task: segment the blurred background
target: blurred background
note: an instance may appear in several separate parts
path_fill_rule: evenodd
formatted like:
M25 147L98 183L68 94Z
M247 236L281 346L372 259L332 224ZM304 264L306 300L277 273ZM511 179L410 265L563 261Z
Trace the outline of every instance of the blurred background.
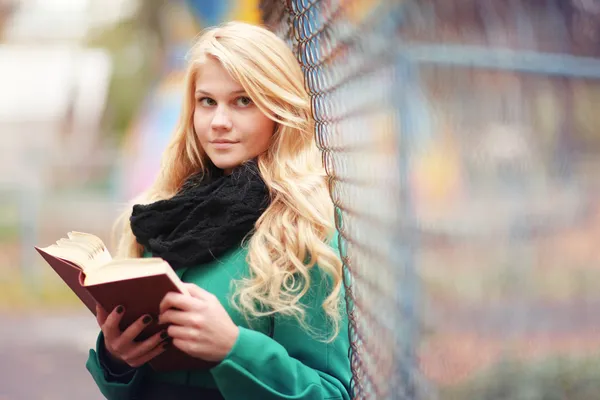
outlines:
M35 252L33 246L51 244L73 229L97 234L110 246L111 223L127 201L150 184L158 169L160 155L177 121L185 53L193 39L203 28L231 19L260 23L258 0L191 0L185 1L127 0L0 0L0 400L73 399L100 399L100 395L84 366L88 351L97 333L94 319Z
M48 245L74 229L97 234L109 244L111 223L125 202L150 184L179 113L183 58L193 38L204 27L232 19L264 23L288 42L302 64L316 122L316 135L330 179L330 188L337 211L350 311L355 398L361 399L552 399L597 400L600 387L600 183L596 177L600 161L600 0L211 0L165 1L143 0L0 0L0 396L0 400L101 398L83 364L98 332L94 319L32 249L34 245Z

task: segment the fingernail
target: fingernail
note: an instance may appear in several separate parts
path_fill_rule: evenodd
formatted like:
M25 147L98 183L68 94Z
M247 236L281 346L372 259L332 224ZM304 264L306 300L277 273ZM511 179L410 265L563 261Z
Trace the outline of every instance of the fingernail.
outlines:
M121 305L119 305L116 310L118 314L122 314L124 310L124 307Z
M163 331L160 336L162 338L160 339L164 339L168 338L168 333L165 331Z
M145 324L148 324L152 321L152 317L148 315L147 315L143 318L142 322Z

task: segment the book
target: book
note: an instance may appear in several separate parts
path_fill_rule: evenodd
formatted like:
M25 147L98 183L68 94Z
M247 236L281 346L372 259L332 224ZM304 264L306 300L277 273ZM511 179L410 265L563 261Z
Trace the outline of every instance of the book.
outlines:
M120 330L124 330L141 316L148 314L154 319L135 340L141 341L168 327L157 323L160 302L168 292L188 293L182 282L173 269L165 260L156 257L140 258L113 259L102 240L95 235L81 232L69 232L66 238L59 239L56 243L46 247L35 247L36 250L65 283L91 312L96 316L96 303L109 313L119 305L125 306L125 312L120 322ZM173 346L149 362L154 371L167 371L210 368L215 364L189 356Z

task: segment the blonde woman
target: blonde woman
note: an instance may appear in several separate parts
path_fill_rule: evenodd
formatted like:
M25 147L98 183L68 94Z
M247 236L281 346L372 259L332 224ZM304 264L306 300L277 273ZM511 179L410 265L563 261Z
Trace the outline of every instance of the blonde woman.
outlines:
M123 216L125 222L118 249L119 256L152 256L165 258L187 285L190 295L171 293L163 298L157 322L169 326L166 330L140 343L133 340L153 318L145 315L121 333L118 320L128 311L121 306L113 310L98 309L98 322L101 328L96 350L91 352L86 366L107 399L230 399L349 399L350 370L348 330L343 299L341 262L338 257L332 207L313 133L309 102L299 65L283 41L264 28L242 23L229 23L206 31L191 50L186 78L185 98L179 125L164 155L160 175L139 202ZM213 362L213 368L158 373L145 364L171 345L194 357Z

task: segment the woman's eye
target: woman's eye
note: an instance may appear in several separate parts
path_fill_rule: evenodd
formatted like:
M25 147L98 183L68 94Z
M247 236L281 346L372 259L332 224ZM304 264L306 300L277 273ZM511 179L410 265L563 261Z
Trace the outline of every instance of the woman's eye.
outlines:
M252 104L252 100L248 97L246 96L242 96L236 99L236 105L240 107L247 107Z
M216 101L213 99L206 97L205 97L198 99L198 101L202 106L214 106L216 105Z

